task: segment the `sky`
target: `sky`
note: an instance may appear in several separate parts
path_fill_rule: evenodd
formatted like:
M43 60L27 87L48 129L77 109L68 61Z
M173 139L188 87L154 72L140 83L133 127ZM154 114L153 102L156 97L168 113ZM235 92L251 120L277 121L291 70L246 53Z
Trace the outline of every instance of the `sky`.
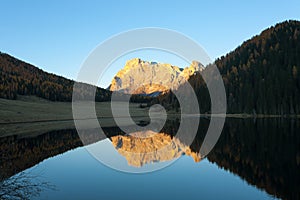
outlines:
M290 19L300 20L300 0L290 1L232 1L228 0L212 1L158 1L154 0L148 1L112 1L103 1L55 0L47 0L43 1L35 0L0 0L0 51L6 53L32 64L46 71L67 77L75 80L81 66L90 53L100 44L107 39L116 34L133 29L147 27L155 27L171 29L186 35L201 45L213 60L233 50L244 41L259 33L264 29L283 21ZM184 63L175 59L170 61L166 60L154 60L161 62L167 62L182 67ZM99 83L101 87L106 87L109 80L115 75L110 72L103 83ZM117 71L123 67L121 60L113 71ZM145 59L158 59L162 57L147 57L144 52Z

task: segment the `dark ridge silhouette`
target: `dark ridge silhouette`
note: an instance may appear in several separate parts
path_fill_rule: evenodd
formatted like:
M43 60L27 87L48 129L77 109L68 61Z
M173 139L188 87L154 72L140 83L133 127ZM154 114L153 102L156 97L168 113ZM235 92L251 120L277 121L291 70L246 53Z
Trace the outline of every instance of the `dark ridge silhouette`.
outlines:
M72 102L73 86L75 81L53 74L44 71L28 63L22 61L7 54L0 52L0 98L11 99L13 100L18 98L18 95L32 95L46 99L52 101ZM80 83L79 87L77 87L76 94L78 99L90 99L93 95L94 87L96 92L95 95L95 101L109 101L111 98L111 91L98 87L83 83ZM137 95L131 95L131 102L148 102L153 99L150 97L145 97ZM119 92L120 100L125 95Z
M0 97L8 99L16 99L18 95L34 95L46 99L53 101L71 101L74 81L57 75L46 72L32 65L15 58L7 54L0 52ZM110 92L106 90L101 88L97 88L96 96L96 100L101 101L106 101L110 99ZM82 91L80 91L83 96L88 94L85 94L86 88L90 86L87 84L82 84Z
M234 113L263 114L274 114L278 115L293 114L300 114L300 22L291 20L278 24L263 31L260 35L256 36L245 42L233 51L215 61L215 63L221 74L225 86L227 98L227 113ZM199 100L200 109L203 113L210 111L210 97L206 85L201 76L202 73L209 73L210 64L202 72L197 74L189 79L189 83L192 85ZM158 102L169 108L178 110L179 106L178 101L171 92L158 98Z

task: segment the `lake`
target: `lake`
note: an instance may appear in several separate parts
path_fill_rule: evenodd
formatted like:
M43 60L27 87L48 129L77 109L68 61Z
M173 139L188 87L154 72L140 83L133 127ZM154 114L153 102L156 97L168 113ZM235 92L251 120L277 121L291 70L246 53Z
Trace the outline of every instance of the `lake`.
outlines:
M0 194L5 199L18 194L22 200L25 196L31 199L278 199L300 199L300 119L276 118L240 119L230 118L226 119L223 131L213 150L205 158L198 154L209 123L209 119L201 118L197 135L192 144L188 145L178 139L174 140L180 121L169 119L160 133L154 134L151 141L136 139L129 135L125 135L116 127L110 127L103 129L108 138L98 138L90 142L87 147L93 148L99 145L104 163L97 160L83 145L75 129L57 130L32 136L8 136L0 138L1 160L0 164L1 172ZM158 149L163 143L172 141L172 153L159 153ZM134 156L126 152L142 152L147 148L153 153ZM146 171L146 173L129 173L125 171L135 171L140 172ZM151 171L154 165L160 170ZM114 165L111 169L108 165ZM119 168L121 171L112 168ZM5 129L4 124L1 129Z

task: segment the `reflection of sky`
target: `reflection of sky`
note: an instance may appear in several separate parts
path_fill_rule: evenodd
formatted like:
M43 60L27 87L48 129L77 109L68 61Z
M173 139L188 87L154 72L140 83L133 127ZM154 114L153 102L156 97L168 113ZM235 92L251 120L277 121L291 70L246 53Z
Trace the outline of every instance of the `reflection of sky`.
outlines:
M235 199L263 199L270 198L266 193L256 189L255 187L249 185L238 177L228 172L221 169L215 164L209 163L207 159L199 163L195 163L189 156L183 156L167 168L153 172L144 174L130 174L113 170L103 165L91 156L85 149L81 147L58 156L45 160L34 168L30 169L31 173L39 172L43 172L42 176L48 181L57 186L58 191L43 191L38 199L140 199Z

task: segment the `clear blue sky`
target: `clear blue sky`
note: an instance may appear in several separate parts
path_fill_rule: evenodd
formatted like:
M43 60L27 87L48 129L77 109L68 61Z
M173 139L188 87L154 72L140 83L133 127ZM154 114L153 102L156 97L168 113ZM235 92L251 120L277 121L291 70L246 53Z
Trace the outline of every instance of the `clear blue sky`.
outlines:
M47 71L70 78L75 79L81 65L90 52L100 43L112 35L134 28L151 27L161 27L176 30L192 38L204 47L210 57L214 59L229 52L246 40L259 33L264 29L279 22L289 19L300 20L300 1L230 1L226 0L220 1L136 1L83 1L71 0L67 1L51 0L47 1L31 0L22 1L6 0L0 0L0 51L5 52L35 65Z

